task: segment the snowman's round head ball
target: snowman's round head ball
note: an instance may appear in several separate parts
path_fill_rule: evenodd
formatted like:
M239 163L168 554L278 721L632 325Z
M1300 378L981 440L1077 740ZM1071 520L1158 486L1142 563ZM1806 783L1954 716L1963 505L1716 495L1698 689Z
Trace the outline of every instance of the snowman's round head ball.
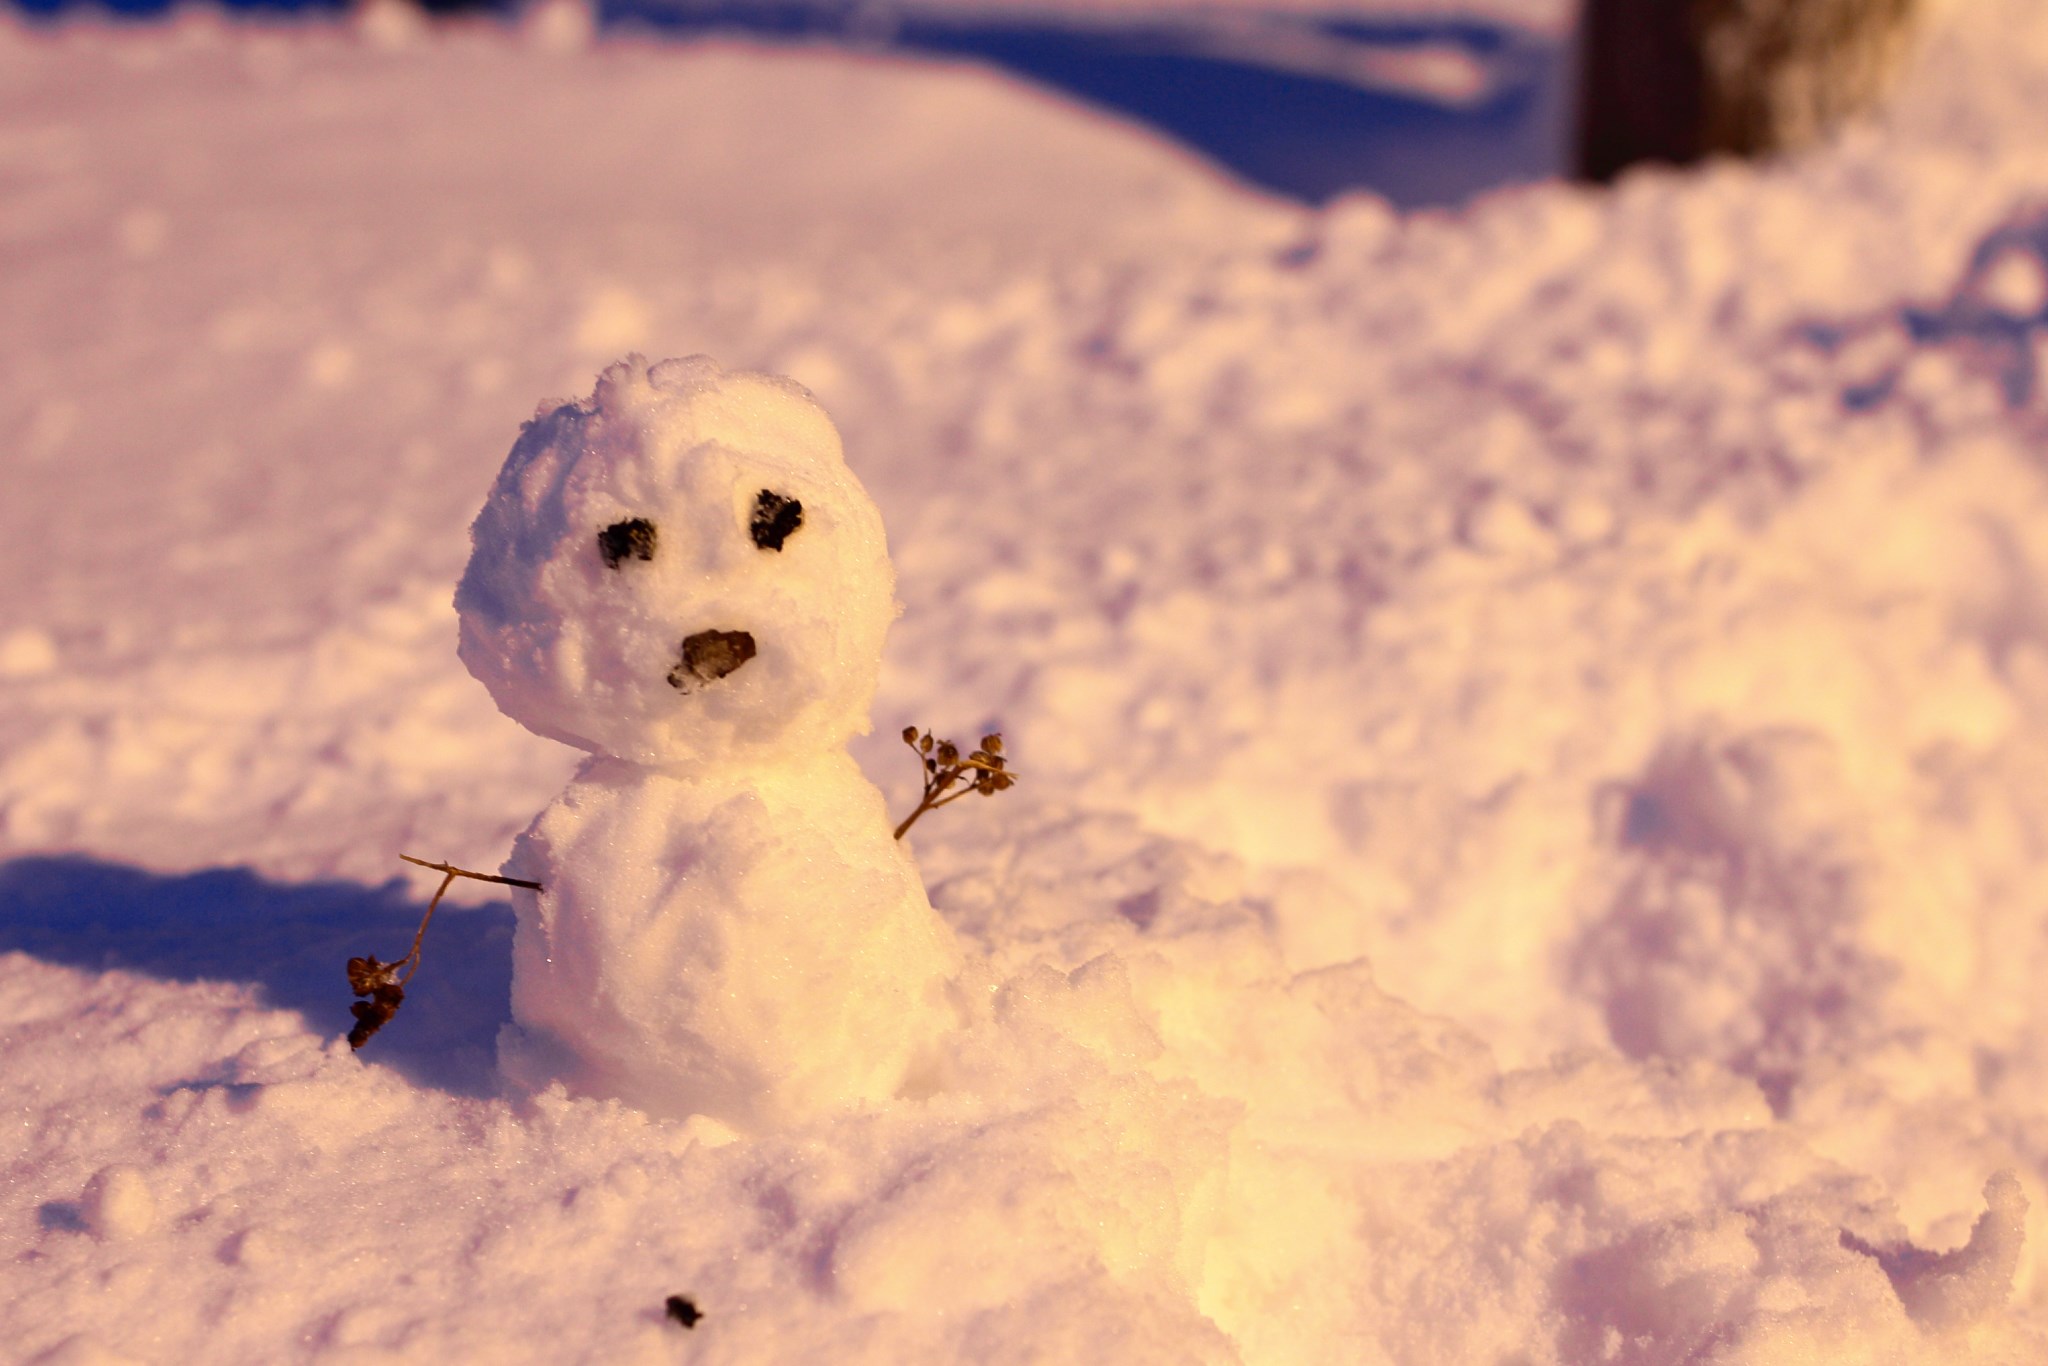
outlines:
M846 465L836 428L804 389L779 376L725 372L703 356L648 365L636 356L606 369L589 399L544 412L523 430L472 529L473 553L456 593L462 659L505 713L535 732L584 749L649 765L682 767L790 756L835 747L866 728L885 631L897 611L880 513Z

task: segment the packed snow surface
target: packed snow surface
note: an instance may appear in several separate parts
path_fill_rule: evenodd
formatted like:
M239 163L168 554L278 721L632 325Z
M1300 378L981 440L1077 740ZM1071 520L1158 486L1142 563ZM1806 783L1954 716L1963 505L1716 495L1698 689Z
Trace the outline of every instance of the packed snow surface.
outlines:
M1980 0L1935 27L1887 121L1785 164L1637 175L1609 195L1545 185L1406 220L1361 197L1313 213L1247 194L1171 148L973 69L726 47L564 49L557 32L239 31L199 15L155 31L0 32L0 427L10 487L0 506L0 1025L7 1343L26 1361L1373 1362L2037 1362L2048 1356L2041 1193L2048 1157L2048 485L2036 347L2048 320L2048 14L2027 0ZM901 601L860 762L901 813L917 795L901 727L1006 735L1020 785L925 818L910 842L973 990L938 1067L888 1099L746 1127L557 1090L506 1092L493 1058L510 1006L512 915L482 887L435 920L405 1007L359 1055L346 1047L345 956L404 950L428 886L390 883L400 851L490 869L569 779L578 755L505 719L455 655L465 530L538 398L570 402L629 351L789 374L817 395L887 523Z
M1326 23L1350 20L1436 22L1451 21L1503 23L1542 32L1563 32L1571 26L1577 10L1572 0L1253 0L1253 4L1233 0L893 0L880 11L958 17L977 16L1041 23L1053 16L1075 24L1108 23L1139 16L1170 19L1223 16L1237 20L1249 15L1288 16ZM668 0L677 9L688 9L687 1Z

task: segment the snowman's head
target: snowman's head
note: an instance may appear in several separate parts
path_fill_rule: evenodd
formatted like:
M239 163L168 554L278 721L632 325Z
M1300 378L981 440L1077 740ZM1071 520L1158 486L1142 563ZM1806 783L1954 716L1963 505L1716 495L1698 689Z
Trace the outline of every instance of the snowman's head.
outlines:
M801 387L777 376L725 372L704 356L652 365L635 356L604 371L590 399L542 414L523 431L472 529L473 553L456 593L462 659L506 714L541 735L646 765L681 767L778 759L834 747L866 729L885 630L897 611L880 513L844 462L839 438L829 419Z

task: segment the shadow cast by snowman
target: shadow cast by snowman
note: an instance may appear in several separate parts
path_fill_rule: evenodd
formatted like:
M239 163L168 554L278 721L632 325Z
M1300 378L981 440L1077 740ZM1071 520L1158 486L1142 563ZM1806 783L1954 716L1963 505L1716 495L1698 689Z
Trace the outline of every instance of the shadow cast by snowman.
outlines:
M344 965L350 956L374 953L389 960L405 953L426 906L419 889L396 880L378 887L342 881L295 884L270 880L242 867L168 875L81 856L33 856L0 863L0 952L18 951L48 962L95 971L122 969L169 981L227 981L253 984L266 1004L302 1013L313 1030L340 1036L352 1024ZM476 908L443 904L437 913L403 1010L362 1050L365 1061L391 1067L416 1084L462 1095L490 1095L499 1090L494 1041L509 1018L513 914L504 902Z

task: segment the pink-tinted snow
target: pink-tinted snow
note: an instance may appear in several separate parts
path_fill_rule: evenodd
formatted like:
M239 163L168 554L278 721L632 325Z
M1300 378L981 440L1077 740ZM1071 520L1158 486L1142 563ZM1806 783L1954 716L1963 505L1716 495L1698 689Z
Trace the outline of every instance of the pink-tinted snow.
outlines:
M2047 1158L2048 482L2035 352L2048 318L2048 16L2024 0L1985 0L1943 15L1888 116L1785 164L1637 175L1609 195L1544 185L1405 220L1361 196L1312 213L1246 193L1160 141L973 68L725 46L577 45L574 23L427 33L375 11L347 32L235 28L196 14L157 30L0 30L0 951L0 1213L8 1348L28 1361L1377 1362L2038 1362L2048 1350L2039 1252ZM347 1050L344 957L402 952L428 885L387 886L400 851L490 868L564 781L575 756L505 720L457 662L451 597L473 516L523 419L635 349L789 373L819 395L886 518L902 601L862 762L900 810L916 795L896 731L1005 732L1024 783L920 823L914 849L977 1000L940 1082L912 1097L755 1137L564 1094L500 1095L490 1053L506 1008L508 915L481 889L437 920L406 1008L360 1056Z

